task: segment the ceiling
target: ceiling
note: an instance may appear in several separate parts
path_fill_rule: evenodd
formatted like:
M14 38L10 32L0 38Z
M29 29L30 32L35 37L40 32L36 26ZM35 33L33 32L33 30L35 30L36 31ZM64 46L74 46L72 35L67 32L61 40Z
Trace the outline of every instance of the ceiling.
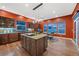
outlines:
M31 18L37 20L39 19L39 21L46 19L48 19L58 17L64 16L72 14L73 11L76 5L76 3L42 3L44 4L35 10L32 9L37 6L37 5L41 3L0 3L0 9L2 9L18 14L23 15L23 16Z

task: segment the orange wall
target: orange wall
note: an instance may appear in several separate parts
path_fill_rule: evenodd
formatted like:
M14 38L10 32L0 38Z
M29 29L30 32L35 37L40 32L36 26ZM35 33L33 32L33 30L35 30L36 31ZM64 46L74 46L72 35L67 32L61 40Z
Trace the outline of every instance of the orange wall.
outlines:
M0 16L9 17L7 18L12 18L16 19L17 15L11 13L3 10L0 10Z
M3 10L0 9L0 16L2 16L15 19L15 20L19 20L27 22L32 22L32 19L27 18L23 16L16 14Z
M19 20L27 22L32 22L32 19L24 17L25 16L18 16L17 15L16 20Z
M43 31L43 26L45 23L52 22L52 23L55 22L65 21L66 23L66 34L64 35L58 34L54 34L54 36L58 36L70 38L73 38L73 22L72 15L67 15L69 16L58 17L60 18L49 19L49 21L47 20L40 23L41 26L40 26Z
M73 18L74 14L78 11L76 10L79 10L79 4L78 2L72 14L67 16L59 17L60 18L49 19L50 21L49 22L53 22L51 23L56 22L57 22L65 20L66 22L66 35L56 34L54 34L54 36L58 36L70 38L74 38L74 31L73 33L74 25ZM43 31L43 26L45 23L49 23L48 22L48 20L46 20L40 23L41 30L42 29ZM61 20L58 20L59 19Z

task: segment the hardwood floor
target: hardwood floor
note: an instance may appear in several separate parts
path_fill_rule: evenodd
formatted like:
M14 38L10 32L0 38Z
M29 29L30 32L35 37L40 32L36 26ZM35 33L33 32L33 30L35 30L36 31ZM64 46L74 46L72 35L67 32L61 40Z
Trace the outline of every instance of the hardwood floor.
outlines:
M48 47L46 52L45 50L45 54L44 52L43 56L78 56L79 54L79 52L76 48L73 42L72 41L72 40L64 38L55 37L54 40L50 41L52 40L48 40ZM29 56L28 52L24 50L21 46L20 41L16 42L10 44L2 45L0 47L0 56Z

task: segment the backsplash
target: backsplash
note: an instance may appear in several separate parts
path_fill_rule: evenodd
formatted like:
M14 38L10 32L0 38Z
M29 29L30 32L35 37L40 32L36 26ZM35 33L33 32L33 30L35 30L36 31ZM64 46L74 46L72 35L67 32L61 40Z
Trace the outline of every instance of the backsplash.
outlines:
M14 33L16 32L16 29L14 28L0 28L0 34L3 34Z

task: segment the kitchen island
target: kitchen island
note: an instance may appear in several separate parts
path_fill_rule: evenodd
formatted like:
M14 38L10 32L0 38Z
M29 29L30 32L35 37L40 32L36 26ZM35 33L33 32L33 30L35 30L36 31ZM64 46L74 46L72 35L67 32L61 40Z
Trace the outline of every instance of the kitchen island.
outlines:
M42 34L38 34L31 36L30 36L26 34L21 34L21 42L22 46L30 55L37 56L42 55L46 50L48 43L47 38L47 34L46 34L40 33Z

